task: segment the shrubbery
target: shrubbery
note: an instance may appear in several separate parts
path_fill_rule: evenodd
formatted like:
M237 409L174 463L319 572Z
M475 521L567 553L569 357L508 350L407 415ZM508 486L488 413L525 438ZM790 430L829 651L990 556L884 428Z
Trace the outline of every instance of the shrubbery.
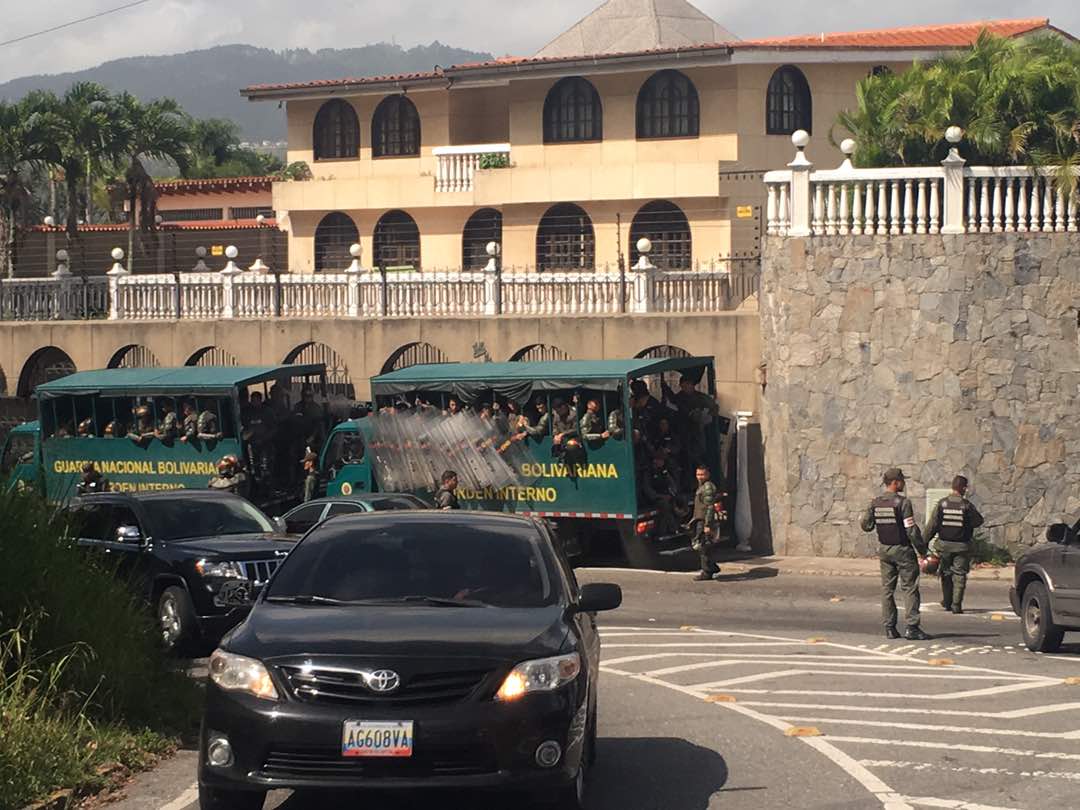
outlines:
M64 515L33 495L0 493L0 716L0 809L20 807L57 787L93 787L102 781L101 765L116 763L136 768L152 754L169 748L173 736L193 729L199 716L199 688L182 673L174 670L160 648L152 618L127 585L103 565L89 560L71 540Z

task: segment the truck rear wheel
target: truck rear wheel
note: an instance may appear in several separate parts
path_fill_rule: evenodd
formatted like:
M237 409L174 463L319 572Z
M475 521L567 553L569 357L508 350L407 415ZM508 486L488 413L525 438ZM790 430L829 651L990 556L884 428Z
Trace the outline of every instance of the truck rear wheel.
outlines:
M634 568L649 569L655 569L660 568L660 557L653 538L647 535L636 534L634 521L629 522L620 522L618 528L623 554L629 566Z

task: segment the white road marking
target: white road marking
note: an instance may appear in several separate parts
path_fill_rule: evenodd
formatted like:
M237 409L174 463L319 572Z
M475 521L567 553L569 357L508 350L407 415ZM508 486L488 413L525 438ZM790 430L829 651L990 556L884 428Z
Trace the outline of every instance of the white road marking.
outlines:
M1011 808L973 803L957 800L940 799L931 797L902 797L907 801L913 805L924 807L939 808L946 810L1015 810L1015 808Z
M163 806L158 810L182 810L198 800L198 789L197 782L187 789L175 799Z
M999 719L1017 719L1049 714L1056 714L1067 711L1080 709L1080 703L1060 703L1035 706L1000 712L986 712L943 709L936 707L871 707L875 713L891 713L926 714ZM744 701L743 705L777 708L790 708L866 712L869 708L865 705L812 704L761 701Z
M855 725L896 729L917 730L974 735L1013 736L1049 739L1080 739L1080 731L1065 732L1045 732L1016 729L1006 729L952 726L945 725L866 720L847 718L830 718L783 715L777 715L793 723L833 723L847 725Z
M1080 781L1080 772L1067 772L1047 770L1038 770L1016 771L1003 768L946 765L935 762L923 762L880 760L859 760L861 764L869 768L898 768L919 771L936 770L967 774L997 776L1004 776L1012 778L1057 779L1072 781Z
M938 742L915 740L890 740L871 738L828 735L829 739L835 742L846 742L855 744L872 745L900 746L931 749L939 749L951 751L962 751L974 753L996 754L1015 757L1027 757L1039 759L1051 759L1071 761L1080 761L1080 754L1076 754L1064 752L1040 752L1032 750L1015 749L946 742Z
M728 680L693 684L693 687L700 690L711 689L731 684L793 676L810 675L829 675L835 677L855 677L869 675L887 676L895 674L905 679L962 680L982 680L996 682L1005 680L1004 676L994 675L968 674L950 672L945 666L933 672L895 667L886 670L866 668L863 672L856 668L845 670L835 671L815 662L813 666L765 672ZM1019 685L1025 688L1032 686L1045 687L1049 682L1040 681ZM1017 685L1012 684L998 688L1011 692ZM846 694L838 691L830 694ZM980 689L980 694L986 691Z

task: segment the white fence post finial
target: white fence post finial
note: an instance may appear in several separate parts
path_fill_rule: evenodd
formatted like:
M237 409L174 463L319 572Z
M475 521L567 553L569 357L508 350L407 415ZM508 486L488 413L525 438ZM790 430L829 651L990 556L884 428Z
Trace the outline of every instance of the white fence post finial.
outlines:
M943 219L940 231L943 234L960 234L965 232L964 213L964 168L966 161L960 156L956 145L962 140L963 130L957 126L950 126L945 133L946 139L951 145L948 156L941 162L944 170L943 207Z
M791 135L792 144L798 149L792 162L787 165L792 171L790 202L790 227L787 235L799 237L811 235L811 216L812 212L810 188L810 174L814 166L806 157L804 151L810 140L809 133L800 129Z
M357 242L349 247L349 253L353 257L352 261L345 271L347 278L347 316L356 318L359 314L359 303L360 299L359 290L360 281L359 277L362 270L360 263L361 247Z
M842 170L853 170L852 156L857 146L855 139L847 138L842 141L839 148L845 157L841 164L838 168Z
M260 274L265 274L269 272L271 268L264 263L261 257L257 257L254 263L249 266L248 270Z
M113 249L111 253L114 263L106 273L109 285L109 320L119 320L123 315L123 309L120 297L120 280L129 274L121 262L124 257L124 251L118 247Z
M69 255L68 251L64 249L59 249L55 255L57 263L56 269L50 274L57 279L67 278L71 276L71 272L69 266Z
M501 247L499 243L493 240L488 242L484 248L489 258L483 270L485 275L483 282L484 287L483 310L485 315L498 315L501 311L501 287L500 270L498 258L501 252Z
M235 246L229 245L224 252L228 260L225 266L220 272L222 284L222 318L231 319L235 316L235 306L233 281L235 276L243 272L236 264L235 260L239 253Z
M205 258L207 255L207 249L202 246L197 246L194 251L197 258L196 265L192 267L192 272L199 273L205 273L210 272L210 268L205 264Z

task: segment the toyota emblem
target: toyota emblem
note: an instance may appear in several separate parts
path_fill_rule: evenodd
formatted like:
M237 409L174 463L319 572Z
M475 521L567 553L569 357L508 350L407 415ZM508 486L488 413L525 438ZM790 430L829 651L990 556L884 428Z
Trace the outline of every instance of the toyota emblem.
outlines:
M396 690L400 684L400 677L396 672L385 669L381 669L369 673L365 673L364 678L365 685L373 692L382 693L387 693Z

